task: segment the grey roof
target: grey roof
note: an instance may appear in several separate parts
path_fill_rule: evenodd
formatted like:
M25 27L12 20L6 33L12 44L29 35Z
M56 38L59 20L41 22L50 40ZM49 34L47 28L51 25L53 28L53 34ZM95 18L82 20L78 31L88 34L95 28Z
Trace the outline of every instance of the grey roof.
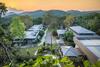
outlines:
M100 39L99 38L95 38L91 39L92 38L88 39L90 38L86 39L80 39L80 42L91 52L96 56L99 58L100 58Z
M61 50L64 56L75 56L76 57L80 55L80 53L71 46L61 46Z
M64 44L64 43L63 39L59 38L61 39L56 40L57 44L61 44L59 43L63 44Z
M38 35L39 31L25 31L25 38L28 39L36 39Z
M57 30L58 36L59 34L63 34L67 31L63 29L59 29Z
M87 29L80 26L73 26L69 28L79 35L92 35L96 34L96 33Z
M30 28L28 29L29 31L38 30L42 30L43 29L43 25L41 24L39 25L34 25Z
M39 25L34 25L26 31L23 33L25 34L24 39L36 39L37 38L40 31L41 30L43 29L43 25L41 24ZM18 37L14 38L17 39L18 39Z
M88 49L100 59L100 46L92 46L94 47L90 46L92 47L87 47Z

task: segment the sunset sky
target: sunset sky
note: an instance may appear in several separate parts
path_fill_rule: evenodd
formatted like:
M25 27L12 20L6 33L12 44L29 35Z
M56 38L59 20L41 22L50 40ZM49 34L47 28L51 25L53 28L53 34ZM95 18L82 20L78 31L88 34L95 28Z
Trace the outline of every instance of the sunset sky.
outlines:
M36 10L49 10L53 9L62 10L82 10L86 11L95 10L100 10L100 0L0 0L0 2L4 2L5 3L7 7L15 8L19 10L29 11Z

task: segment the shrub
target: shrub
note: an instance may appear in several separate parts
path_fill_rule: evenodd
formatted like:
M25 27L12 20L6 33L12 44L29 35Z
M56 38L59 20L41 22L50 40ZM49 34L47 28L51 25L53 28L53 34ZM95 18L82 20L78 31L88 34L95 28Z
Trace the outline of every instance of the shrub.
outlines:
M74 41L73 40L73 36L74 38L73 32L69 31L64 34L64 39L70 42Z

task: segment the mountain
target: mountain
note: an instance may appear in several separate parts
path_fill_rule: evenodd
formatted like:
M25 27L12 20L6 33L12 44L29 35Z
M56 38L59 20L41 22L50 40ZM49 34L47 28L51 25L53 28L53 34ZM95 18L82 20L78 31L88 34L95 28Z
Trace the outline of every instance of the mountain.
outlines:
M8 16L20 14L24 12L25 11L15 9L13 8L9 8L6 10L8 10L5 15L1 16L3 17L7 17Z
M25 12L19 15L26 15L31 16L35 18L41 17L46 13L44 12L48 12L53 15L58 16L62 16L66 15L66 12L59 10L49 10L49 11L37 10L37 11Z
M58 16L65 16L67 13L65 11L59 10L49 10L48 12L53 15Z
M26 15L31 16L35 18L42 17L45 13L45 11L41 10L37 10L37 11L25 12L24 12L19 15Z
M67 11L68 14L76 16L82 16L90 14L88 12L84 12L75 10L71 10Z
M95 12L100 13L100 11L83 11L71 10L67 11L57 10L49 10L47 11L39 10L27 12L21 10L17 10L12 8L9 8L7 14L6 12L6 17L10 17L18 15L18 16L29 15L27 16L32 16L34 18L42 17L45 13L45 12L49 12L51 14L55 16L64 16L68 15L81 16L89 15L90 13Z

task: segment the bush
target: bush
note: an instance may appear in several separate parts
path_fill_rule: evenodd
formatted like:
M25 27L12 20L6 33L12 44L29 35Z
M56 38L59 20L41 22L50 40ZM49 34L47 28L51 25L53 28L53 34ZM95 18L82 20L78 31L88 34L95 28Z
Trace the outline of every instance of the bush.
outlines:
M64 34L64 39L70 42L74 41L73 40L73 36L74 38L73 32L69 31Z

